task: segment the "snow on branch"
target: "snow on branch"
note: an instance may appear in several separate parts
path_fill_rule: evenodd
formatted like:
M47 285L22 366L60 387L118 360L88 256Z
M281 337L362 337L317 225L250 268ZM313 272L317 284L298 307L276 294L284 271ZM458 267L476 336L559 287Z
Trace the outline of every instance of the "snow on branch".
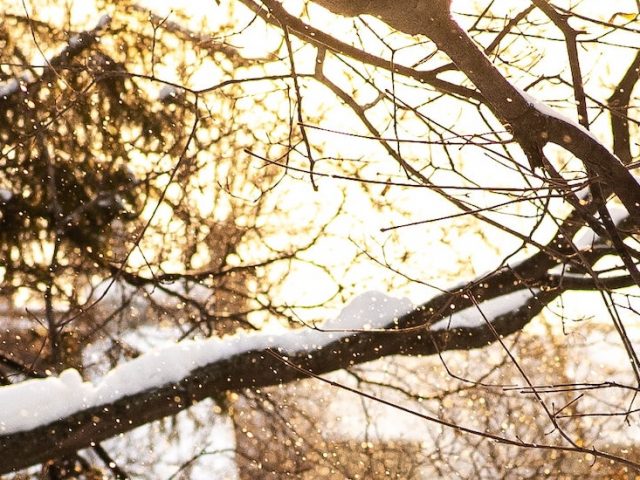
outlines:
M324 322L321 329L309 328L250 334L243 333L225 337L200 340L188 340L155 349L135 359L117 366L96 383L84 381L75 369L64 370L59 376L30 380L0 388L0 436L44 426L87 409L112 403L120 399L181 381L197 369L244 353L272 348L285 355L317 350L356 332L377 330L390 327L401 317L414 310L414 306L407 298L396 298L373 290L355 297L335 319ZM478 308L470 307L437 322L429 328L433 332L454 329L476 329L501 316L518 310L535 296L535 292L520 290L485 302Z
M530 106L546 117L554 118L564 123L571 125L596 142L603 144L594 134L574 120L552 108L544 102L539 100L527 92L513 85L513 88L516 89Z
M10 190L0 188L0 203L6 203L10 201L13 197L13 192ZM0 91L0 96L1 98L2 94Z
M474 306L467 308L442 319L432 325L429 329L433 332L444 330L467 329L476 329L486 326L487 322L492 322L499 317L516 311L530 302L537 295L537 290L530 290L526 289L517 291L504 295L500 296L484 302L478 307Z
M286 330L276 333L238 334L231 336L201 340L189 340L156 349L130 361L117 366L98 382L84 382L76 369L65 370L59 376L42 379L34 379L0 388L0 435L29 430L48 424L86 409L111 403L121 398L177 382L186 377L194 370L243 353L271 348L288 355L321 348L356 331L383 328L415 308L408 299L399 299L377 292L367 292L356 297L344 308L336 319L327 322L323 325L327 330L310 329Z
M87 32L83 32L74 36L70 38L69 43L69 49L77 49L83 46L83 43L89 40L94 40L97 33L102 30L107 26L108 26L112 19L109 14L103 14L100 18L93 29Z
M6 99L17 92L21 90L26 90L26 85L34 81L34 77L30 72L26 72L18 78L13 78L8 81L0 85L0 100Z
M606 240L595 232L590 227L585 227L584 232L578 237L574 241L575 246L580 249L587 249L597 245L604 244ZM629 212L623 207L610 207L608 210L612 220L615 225L618 226L629 217ZM595 218L599 218L598 214Z

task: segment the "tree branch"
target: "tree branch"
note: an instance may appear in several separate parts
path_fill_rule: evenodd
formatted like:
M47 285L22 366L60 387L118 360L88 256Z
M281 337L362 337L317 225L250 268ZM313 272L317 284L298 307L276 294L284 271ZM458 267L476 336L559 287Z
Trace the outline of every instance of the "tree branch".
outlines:
M399 2L388 0L369 1L315 0L321 5L338 14L349 16L364 14L376 16L393 28L410 35L425 35L435 43L478 88L498 118L513 129L516 138L526 152L533 148L540 148L549 142L563 147L585 163L586 167L598 175L598 180L609 186L636 220L640 220L640 186L619 159L585 129L530 98L506 79L451 16L449 0L406 0Z
M13 471L54 458L67 455L118 434L180 411L201 400L224 392L278 385L305 377L299 370L289 367L268 353L269 348L235 354L192 371L179 381L121 398L111 403L82 410L45 426L0 436L0 473ZM288 356L289 361L305 371L322 374L391 355L432 355L446 350L479 348L495 341L495 334L483 322L476 325L432 330L423 328L406 331L361 331L343 337L316 350L305 350ZM493 329L504 336L519 330L542 310L546 304L558 295L560 290L527 295L528 300L513 309L493 319ZM433 315L420 308L409 314L423 319L427 316L433 321ZM402 317L399 323L408 323Z

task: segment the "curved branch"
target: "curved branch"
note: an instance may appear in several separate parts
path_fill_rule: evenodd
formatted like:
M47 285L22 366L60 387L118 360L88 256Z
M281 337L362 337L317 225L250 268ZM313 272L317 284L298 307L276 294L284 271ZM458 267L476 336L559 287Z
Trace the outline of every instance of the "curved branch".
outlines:
M562 279L547 272L562 260L540 251L514 267L505 267L490 275L485 275L450 292L444 292L405 314L381 330L316 331L311 333L337 335L339 339L325 344L319 336L320 349L307 349L298 342L290 342L301 332L292 331L288 340L279 341L282 353L288 353L295 344L288 360L302 369L289 368L267 352L274 346L254 343L249 335L234 340L248 347L231 355L214 360L189 372L176 381L129 395L108 403L74 412L50 424L0 436L0 473L13 471L57 457L66 455L149 422L174 414L207 397L216 397L221 392L278 385L303 378L301 371L322 374L392 355L432 355L448 350L467 350L483 347L520 330L536 316L549 303L569 288L615 288L627 286L630 280L624 276L599 280L600 284L584 277L570 276ZM515 294L519 302L512 302L512 308L491 314L491 300ZM596 250L585 255L592 263L605 254L605 250ZM456 321L451 312L465 311L466 321ZM474 300L481 302L482 316L475 311ZM219 349L232 339L221 339ZM474 322L467 320L472 314L479 320ZM565 242L561 249L567 252L570 247ZM482 320L483 315L490 319L490 325Z
M437 72L429 71L423 71L403 65L397 64L348 44L304 22L295 16L288 13L277 0L261 0L269 8L268 12L250 0L240 0L266 22L280 27L284 24L292 33L319 48L326 48L336 53L350 57L358 61L411 78L425 84L430 85L438 91L468 99L472 99L482 103L487 103L482 95L476 90L452 83L437 77Z
M284 364L268 352L273 348L288 356L288 360L303 370L318 374L322 374L391 355L432 355L446 350L479 348L496 341L495 330L502 337L519 330L540 312L544 306L558 295L560 290L525 295L524 303L514 305L510 311L499 314L492 319L492 329L484 323L430 329L426 328L408 331L380 330L341 334L341 338L316 349L308 349L300 345L290 346L296 332L272 346L264 345L221 358L189 372L177 381L132 394L108 403L80 410L46 425L0 436L0 473L10 472L57 457L63 456L139 426L178 412L203 399L217 395L221 392L278 385L305 377L301 371ZM424 316L424 310L418 309L408 315Z
M537 150L549 142L561 146L584 162L586 166L598 175L600 181L609 186L636 220L640 220L640 186L618 158L584 128L538 102L510 83L484 54L469 36L452 17L449 0L405 0L401 2L389 0L314 0L319 4L338 14L349 16L364 14L376 16L393 28L410 35L424 35L432 40L478 88L498 118L513 129L515 137L529 156L531 150Z

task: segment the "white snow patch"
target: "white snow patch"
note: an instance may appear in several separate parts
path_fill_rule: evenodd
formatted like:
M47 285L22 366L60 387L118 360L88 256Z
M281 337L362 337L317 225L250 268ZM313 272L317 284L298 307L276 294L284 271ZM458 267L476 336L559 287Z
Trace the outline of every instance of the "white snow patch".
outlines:
M124 397L181 380L193 370L239 354L273 348L285 354L290 354L317 349L348 335L351 330L382 327L391 323L399 316L411 310L414 306L406 299L393 298L379 292L368 292L354 298L352 302L343 309L336 320L327 322L328 326L339 331L324 332L313 329L290 330L275 334L266 333L244 334L201 340L188 340L156 349L130 361L117 366L96 383L82 381L79 373L73 369L66 370L57 377L30 380L0 388L0 435L31 429L45 425L84 409L109 403Z
M13 193L9 190L0 188L0 202L8 202L13 197Z
M555 118L564 122L570 124L580 130L596 142L601 143L597 137L582 125L570 118L560 113L535 97L514 85L514 88L516 88L526 101L540 113L546 116Z
M6 98L11 95L15 94L19 88L19 81L14 78L5 83L0 86L0 98Z
M83 40L82 41L82 36L78 35L74 35L74 36L70 38L69 43L69 47L74 49L78 47L79 47Z
M334 329L351 330L368 330L385 327L391 322L408 313L415 308L413 304L409 299L392 297L378 291L370 291L356 297L346 306L342 310L339 316L335 319L326 321L322 324L322 328L326 330Z
M236 434L232 420L228 416L211 415L212 406L210 401L201 406L196 413L192 407L188 418L185 411L176 421L175 427L178 431L178 440L176 445L167 444L164 452L154 470L155 478L169 478L180 466L203 450L209 453L201 456L198 461L194 462L189 473L189 479L210 479L215 478L227 480L233 480L238 479L238 468L235 457L236 445ZM198 434L203 430L203 426L198 424L198 420L211 428L205 438ZM153 448L156 451L161 451L162 445L157 445L160 440L156 435ZM205 448L196 448L195 442L204 443ZM141 440L148 441L148 437ZM190 418L194 416L198 419Z
M590 201L592 197L591 192L589 185L587 185L575 192L576 196L580 202L584 202L586 203Z
M109 14L105 14L100 17L100 18L95 27L95 29L99 29L103 28L111 22L111 17Z
M580 249L589 248L595 245L603 242L603 238L597 234L590 228L586 228L586 231L579 236L574 242L575 246ZM630 215L624 207L619 207L617 206L613 207L609 206L608 210L614 224L617 226ZM595 218L599 218L598 214Z
M6 98L14 94L21 89L26 92L26 86L35 81L35 78L31 71L26 71L17 78L13 78L4 84L0 84L0 98Z
M103 14L100 18L93 29L94 32L102 29L110 23L112 19L109 14ZM83 41L83 35L75 35L69 39L69 48L75 48L80 46Z
M113 456L124 464L131 463L136 466L144 467L146 478L167 479L171 478L196 480L211 479L238 480L235 456L236 446L234 424L228 416L220 413L211 399L206 399L201 402L179 413L169 421L163 420L145 424L129 432L124 436L116 436L104 441L104 446ZM191 462L188 470L175 475L185 462ZM137 446L132 450L131 445Z
M467 308L442 319L432 325L429 330L433 331L463 328L477 328L486 325L487 321L492 322L499 316L515 311L522 306L537 294L538 290L530 290L519 290L484 302L480 304L479 308L474 306Z
M159 91L157 97L158 101L163 101L172 100L177 98L185 91L179 88L172 85L164 85Z
M101 196L97 199L97 205L103 208L111 208L119 210L124 210L125 208L124 202L122 196L118 194L113 195L109 195Z

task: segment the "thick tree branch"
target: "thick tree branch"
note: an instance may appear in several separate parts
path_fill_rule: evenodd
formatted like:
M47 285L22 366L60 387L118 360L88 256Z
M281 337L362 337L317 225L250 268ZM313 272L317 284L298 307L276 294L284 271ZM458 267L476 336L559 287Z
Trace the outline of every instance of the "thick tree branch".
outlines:
M305 374L282 363L265 349L245 352L194 370L181 381L119 399L112 403L83 410L51 424L26 431L0 436L0 473L13 471L54 458L66 455L136 427L178 412L199 401L222 392L277 385L303 378ZM317 350L307 351L289 356L289 360L304 369L319 375L390 355L432 355L445 350L479 348L495 341L495 334L484 323L472 326L430 331L426 328L412 329L408 332L390 331L359 332L342 338ZM528 294L528 301L493 319L493 326L499 335L505 336L519 330L542 310L545 305L559 294L560 290ZM435 318L424 310L418 309L408 315L422 318L423 324L425 316Z
M503 337L519 331L548 304L568 288L619 288L629 285L630 279L624 276L609 279L595 280L587 277L551 275L547 272L562 260L540 251L516 266L503 268L491 275L481 277L455 290L438 295L397 320L388 331L359 331L313 351L291 355L288 359L306 371L322 374L392 355L433 355L443 351L480 348L497 341L496 333ZM149 422L174 414L207 397L216 396L221 392L277 385L303 378L301 371L282 364L266 350L253 350L220 360L195 370L178 382L122 398L110 404L86 409L48 425L21 432L0 436L0 473L17 470L33 464L66 455ZM524 302L491 319L491 326L481 322L470 326L453 325L451 329L442 324L452 313L474 308L474 301L480 302L480 309L487 301L518 291L528 293ZM584 254L585 260L594 263L608 251L598 249ZM571 245L566 241L558 247L564 252L570 252ZM569 225L563 233L575 232L578 227ZM556 243L564 236L560 235L551 241Z
M396 30L412 35L424 35L431 39L439 49L448 55L456 65L478 88L498 118L513 129L516 138L526 152L537 149L550 142L563 147L585 163L586 167L598 175L598 180L609 186L636 220L640 220L640 186L618 158L581 126L566 119L530 98L506 79L451 16L449 0L405 0L401 2L386 0L315 0L321 5L338 14L349 16L364 14L376 16Z
M266 22L278 26L285 25L292 33L319 48L326 48L338 54L347 56L364 63L400 74L431 86L439 92L450 94L484 103L486 102L480 93L476 90L440 79L435 71L423 71L403 65L394 63L384 58L372 54L342 41L303 21L287 12L277 0L263 0L262 3L268 7L269 11L259 6L252 0L240 0Z

